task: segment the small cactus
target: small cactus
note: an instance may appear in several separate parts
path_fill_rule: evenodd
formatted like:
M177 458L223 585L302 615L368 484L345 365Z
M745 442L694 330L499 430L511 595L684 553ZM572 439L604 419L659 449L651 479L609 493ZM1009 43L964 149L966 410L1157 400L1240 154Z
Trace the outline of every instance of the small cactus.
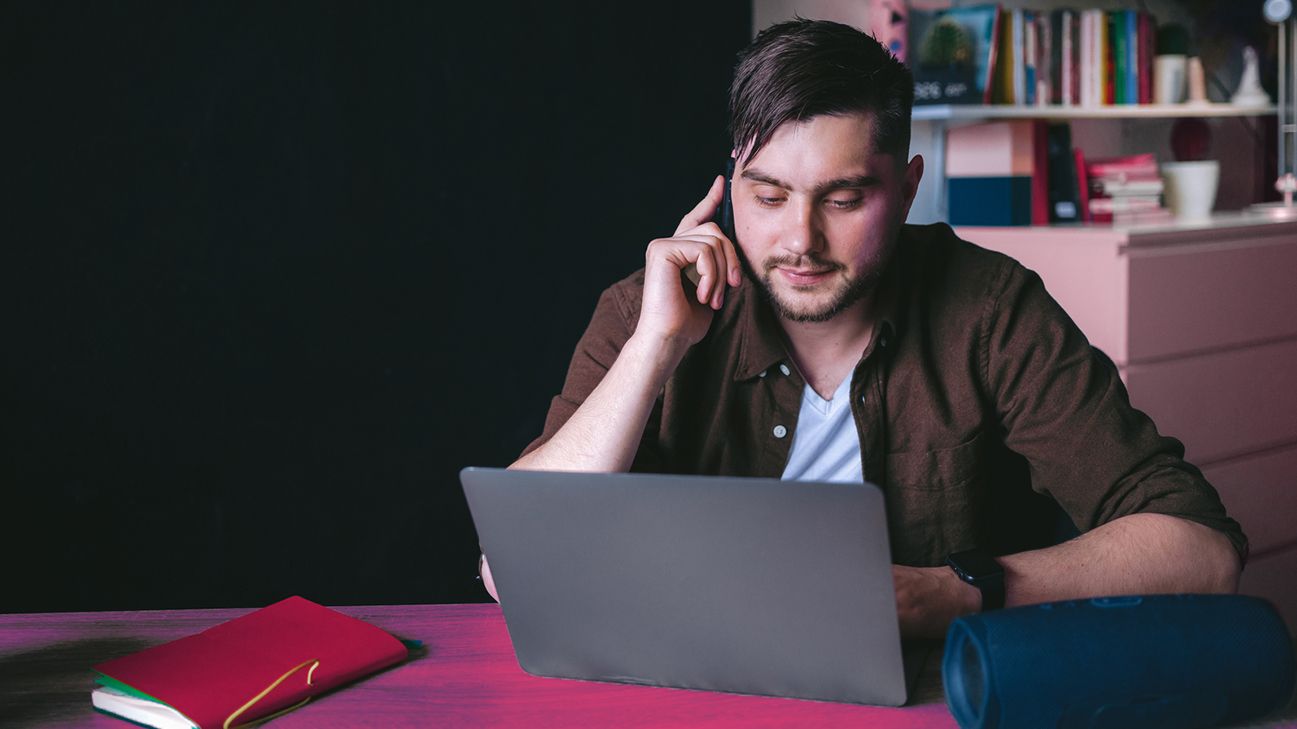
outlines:
M928 30L921 41L919 51L919 65L929 68L943 68L963 66L970 64L973 58L973 42L967 30L956 20L949 18L939 18Z

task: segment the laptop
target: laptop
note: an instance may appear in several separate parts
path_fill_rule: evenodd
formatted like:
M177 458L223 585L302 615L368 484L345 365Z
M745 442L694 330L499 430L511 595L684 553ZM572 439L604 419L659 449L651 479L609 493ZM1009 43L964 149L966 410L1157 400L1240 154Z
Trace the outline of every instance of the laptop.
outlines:
M487 556L520 667L533 675L891 706L903 705L926 656L910 654L904 662L895 604L883 494L877 486L732 477L515 471L466 467L460 476L483 551Z

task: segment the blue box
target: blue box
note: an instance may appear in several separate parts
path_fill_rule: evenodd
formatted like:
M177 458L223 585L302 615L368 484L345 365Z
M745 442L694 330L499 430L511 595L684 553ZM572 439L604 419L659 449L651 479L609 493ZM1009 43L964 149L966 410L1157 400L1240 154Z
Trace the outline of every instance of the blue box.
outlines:
M1031 226L1032 180L1031 176L996 176L992 177L948 177L948 222L953 226Z

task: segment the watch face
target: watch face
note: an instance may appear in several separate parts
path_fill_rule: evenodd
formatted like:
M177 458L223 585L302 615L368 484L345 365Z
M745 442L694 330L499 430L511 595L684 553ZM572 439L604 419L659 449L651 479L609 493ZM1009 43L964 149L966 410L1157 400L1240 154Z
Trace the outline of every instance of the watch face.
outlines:
M1000 564L987 553L979 549L975 549L951 554L949 560L960 570L974 579L989 575L1000 574L1003 570Z

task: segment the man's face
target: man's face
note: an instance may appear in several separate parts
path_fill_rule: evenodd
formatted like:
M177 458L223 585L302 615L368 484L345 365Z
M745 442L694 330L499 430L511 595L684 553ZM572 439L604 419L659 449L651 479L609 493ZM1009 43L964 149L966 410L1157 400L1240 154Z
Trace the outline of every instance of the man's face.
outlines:
M871 292L878 281L912 201L922 173L922 159L918 156L905 167L892 156L874 151L872 113L837 116L824 115L782 125L757 155L736 171L732 187L737 244L759 284L763 286L779 314L790 321L828 321Z

